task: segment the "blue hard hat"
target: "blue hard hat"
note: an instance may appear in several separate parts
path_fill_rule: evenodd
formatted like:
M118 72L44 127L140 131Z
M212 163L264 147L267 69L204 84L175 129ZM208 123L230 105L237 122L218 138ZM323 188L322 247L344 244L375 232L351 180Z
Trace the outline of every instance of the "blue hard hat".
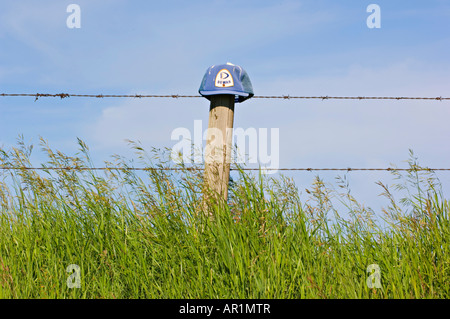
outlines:
M229 63L218 65L214 65L208 68L204 76L199 89L200 94L208 99L213 95L230 94L235 95L235 102L238 103L242 102L250 98L254 95L252 85L249 77L245 70L242 67Z

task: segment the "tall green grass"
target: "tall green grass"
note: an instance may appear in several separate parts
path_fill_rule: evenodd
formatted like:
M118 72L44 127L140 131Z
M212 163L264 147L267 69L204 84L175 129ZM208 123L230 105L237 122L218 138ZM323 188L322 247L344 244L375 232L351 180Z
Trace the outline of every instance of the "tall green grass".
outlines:
M384 220L377 219L373 211L358 202L351 194L345 178L338 179L336 188L328 187L319 177L308 187L304 200L291 179L283 176L276 178L240 171L230 184L229 202L210 200L209 205L214 217L210 219L204 211L202 171L191 171L180 165L178 171L159 170L135 171L129 169L133 163L117 156L106 166L124 168L105 171L72 170L38 171L17 169L2 172L0 184L0 298L450 298L450 237L449 202L443 198L439 182L431 172L413 171L403 174L393 171L398 181L395 191L380 183L380 190L390 203L380 214ZM80 151L74 157L52 150L43 140L40 145L49 158L43 167L93 167L87 146L79 140ZM5 166L30 166L31 148L20 141L17 147L0 151L0 165ZM138 144L132 144L140 167L168 167L172 165L162 151L153 150L148 154ZM81 288L68 288L66 268L72 264L79 265L81 270ZM382 288L369 288L367 267L373 264L379 265ZM411 155L410 168L419 168L415 158ZM399 201L393 198L396 193L404 195Z

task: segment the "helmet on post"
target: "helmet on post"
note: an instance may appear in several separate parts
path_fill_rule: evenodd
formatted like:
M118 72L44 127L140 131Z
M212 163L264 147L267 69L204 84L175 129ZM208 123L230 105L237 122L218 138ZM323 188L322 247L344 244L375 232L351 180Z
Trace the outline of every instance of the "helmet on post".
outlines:
M235 95L235 103L240 103L254 96L252 85L249 77L245 70L242 67L229 63L218 65L214 65L208 68L204 76L199 89L199 93L203 96L208 99L213 95L228 94Z

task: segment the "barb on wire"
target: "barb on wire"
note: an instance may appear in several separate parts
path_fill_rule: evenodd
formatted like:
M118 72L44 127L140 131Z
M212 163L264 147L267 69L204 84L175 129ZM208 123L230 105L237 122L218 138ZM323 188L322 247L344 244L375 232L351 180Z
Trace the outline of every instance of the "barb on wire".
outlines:
M200 98L200 95L183 95L177 94L161 95L123 94L76 94L60 93L56 94L40 93L1 93L0 97L35 97L35 101L42 97L59 97L62 99L72 97L97 98L177 98ZM253 98L266 99L282 99L286 100L295 99L313 99L328 100L332 99L339 100L413 100L434 100L439 101L450 100L450 97L408 97L370 96L292 96L288 95L274 96L266 96L263 95L259 96L253 96Z

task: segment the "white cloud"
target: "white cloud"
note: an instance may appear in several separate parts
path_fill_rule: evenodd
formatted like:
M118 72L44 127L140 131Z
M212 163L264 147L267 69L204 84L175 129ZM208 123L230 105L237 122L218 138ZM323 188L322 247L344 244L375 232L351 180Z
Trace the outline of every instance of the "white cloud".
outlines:
M191 130L195 119L203 119L207 124L208 108L208 103L202 99L173 99L145 98L141 99L130 100L121 103L116 106L103 109L101 116L85 127L85 131L90 140L95 141L95 148L110 151L111 155L117 149L125 150L126 146L125 140L141 141L148 149L154 146L167 147L172 147L177 141L171 141L171 134L174 129L178 127L185 127ZM141 92L138 94L146 94Z
M372 163L384 163L383 166L408 158L408 148L418 151L430 165L446 165L443 156L450 157L450 151L442 149L450 135L450 127L446 124L450 114L448 102L431 101L353 100L259 100L252 100L252 109L244 107L240 111L240 125L255 125L259 123L265 127L280 127L281 149L280 162L285 166L355 165L368 166ZM351 66L347 73L337 76L314 76L302 78L290 78L260 83L258 91L264 95L277 94L331 96L436 96L445 95L448 79L431 69L425 72L423 67L417 68L417 61L406 61L381 68L371 68L359 66Z
M6 9L2 11L0 18L0 28L4 33L8 34L21 42L44 55L58 57L58 51L51 45L47 39L49 34L53 35L63 28L64 25L59 23L61 19L58 19L64 7L61 3L47 3L38 5L34 2L14 2L13 4L9 4Z

